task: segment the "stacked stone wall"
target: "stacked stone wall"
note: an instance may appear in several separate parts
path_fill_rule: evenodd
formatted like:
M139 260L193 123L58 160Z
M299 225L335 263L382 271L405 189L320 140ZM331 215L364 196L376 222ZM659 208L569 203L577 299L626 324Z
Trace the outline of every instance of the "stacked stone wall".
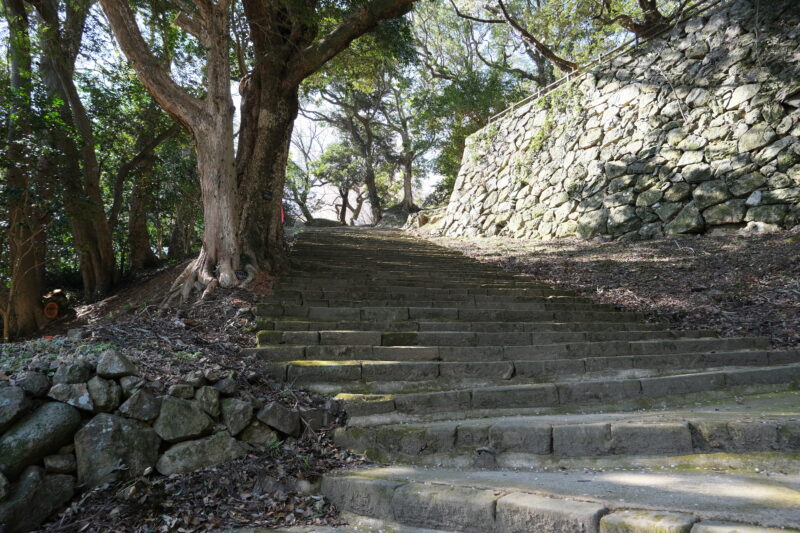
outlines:
M562 237L644 239L669 234L750 229L759 231L797 226L800 220L800 5L794 0L735 0L722 2L702 14L676 25L673 29L536 100L508 112L468 139L462 166L441 227L443 233L452 236L502 235L520 238L547 239Z

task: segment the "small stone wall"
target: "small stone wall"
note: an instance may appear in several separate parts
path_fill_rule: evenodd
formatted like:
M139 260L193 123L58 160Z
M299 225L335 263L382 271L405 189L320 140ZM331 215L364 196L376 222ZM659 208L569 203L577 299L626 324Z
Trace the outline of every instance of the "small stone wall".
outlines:
M241 389L233 375L215 369L187 374L177 384L167 387L160 381L143 379L129 358L115 350L108 350L97 356L89 356L55 365L43 360L35 369L17 373L8 380L0 380L0 530L9 533L33 529L69 502L77 491L148 474L154 470L163 475L190 472L242 457L251 451L270 446L286 437L298 437L306 426L316 431L334 421L338 406L332 402L327 408L298 410L288 408L276 402L264 402Z
M758 231L795 227L800 221L800 21L800 5L794 0L760 1L736 0L723 2L702 15L680 24L668 33L518 109L509 112L469 138L455 187L440 232L450 236L504 235L521 238L548 239L560 237L647 239L667 233L698 233L745 228Z

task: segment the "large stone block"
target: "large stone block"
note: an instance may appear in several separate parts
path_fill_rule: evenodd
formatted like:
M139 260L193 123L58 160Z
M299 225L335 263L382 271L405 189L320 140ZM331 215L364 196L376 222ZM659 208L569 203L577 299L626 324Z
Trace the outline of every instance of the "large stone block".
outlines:
M504 496L497 501L496 517L498 531L505 533L527 533L531 532L542 533L598 533L601 517L608 512L604 505L561 498L551 498L530 494L517 492Z
M425 485L413 483L396 488L392 501L392 506L395 518L399 522L413 526L440 530L482 533L494 530L494 514L497 497L493 491L489 491L439 485Z
M35 464L47 455L55 452L60 448L72 441L73 435L80 425L81 417L77 409L66 404L57 402L48 402L17 422L0 437L0 473L13 478L29 465Z
M79 482L87 487L91 488L107 482L112 482L139 476L149 467L154 466L158 457L160 439L152 428L142 423L110 414L98 414L75 435L75 447Z
M600 520L600 533L691 533L693 525L697 522L697 518L691 515L683 513L674 513L657 511L635 510L625 510L606 515Z

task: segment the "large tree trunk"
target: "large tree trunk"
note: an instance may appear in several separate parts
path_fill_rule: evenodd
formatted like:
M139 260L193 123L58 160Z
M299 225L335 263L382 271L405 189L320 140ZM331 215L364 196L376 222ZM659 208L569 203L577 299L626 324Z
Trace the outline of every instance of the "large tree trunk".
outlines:
M242 203L238 234L246 261L255 268L276 272L283 270L288 265L280 213L283 197L285 175L293 126L298 110L298 92L296 88L282 92L278 91L279 82L268 75L261 69L257 68L248 82L243 84L242 101L242 132L237 153L237 171L239 196Z
M228 110L216 113L220 119L206 127L195 136L199 178L202 195L204 219L204 229L200 254L179 277L173 285L173 296L179 293L185 300L194 289L213 291L217 286L234 287L245 275L236 272L240 269L240 246L237 237L239 207L236 186L232 123L233 105L228 101Z

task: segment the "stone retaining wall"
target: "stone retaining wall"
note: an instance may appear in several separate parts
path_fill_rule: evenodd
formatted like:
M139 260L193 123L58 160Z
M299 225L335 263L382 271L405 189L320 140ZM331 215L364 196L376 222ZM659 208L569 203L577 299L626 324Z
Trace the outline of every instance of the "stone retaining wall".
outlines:
M646 239L669 233L700 233L744 228L760 231L793 227L800 223L800 28L800 5L794 0L736 0L723 2L705 13L675 27L670 32L516 110L509 112L469 138L462 165L440 232L450 236L504 235L521 238L548 239L559 237Z
M338 407L334 402L325 408L290 409L277 402L265 402L240 388L234 374L213 369L185 374L177 384L167 387L163 382L140 377L136 365L123 354L115 350L107 350L98 356L90 355L58 364L43 361L36 368L14 374L10 380L0 379L0 531L11 533L33 529L69 502L77 491L157 472L163 475L186 473L242 457L253 451L264 450L287 437L299 437L306 426L317 431L335 421Z

